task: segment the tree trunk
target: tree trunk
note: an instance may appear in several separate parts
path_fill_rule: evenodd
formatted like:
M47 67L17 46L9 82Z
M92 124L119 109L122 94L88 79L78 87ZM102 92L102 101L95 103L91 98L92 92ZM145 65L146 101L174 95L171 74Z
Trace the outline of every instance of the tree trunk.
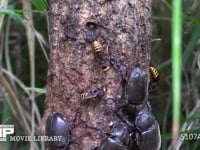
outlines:
M51 48L49 68L47 78L46 108L40 130L41 134L44 134L45 123L47 118L52 111L60 112L66 117L69 123L70 131L70 140L69 149L72 150L78 149L83 150L88 150L93 149L99 145L102 139L106 137L115 122L120 122L118 118L113 117L113 113L119 106L125 102L124 98L125 84L130 75L131 71L137 66L143 68L149 75L149 66L152 30L151 21L151 0L96 0L82 0L77 1L73 0L49 0L49 19L51 43ZM102 45L94 47L94 41ZM102 51L95 53L95 49Z

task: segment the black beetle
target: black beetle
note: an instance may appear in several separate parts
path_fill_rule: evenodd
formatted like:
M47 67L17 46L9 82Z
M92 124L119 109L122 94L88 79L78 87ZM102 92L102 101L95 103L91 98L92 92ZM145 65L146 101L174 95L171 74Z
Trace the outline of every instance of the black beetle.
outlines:
M111 132L111 136L106 138L103 140L102 141L98 149L99 150L128 150L128 147L127 146L129 142L129 134L127 129L126 126L120 125L113 127Z
M136 116L135 121L135 125L137 130L136 134L136 138L137 144L139 150L159 150L160 148L161 143L160 132L159 125L152 113L144 109L141 109Z
M158 150L160 147L161 141L160 136L160 132L158 123L153 115L150 111L150 109L146 109L150 106L147 106L148 86L149 82L148 80L148 76L144 70L139 67L136 67L132 72L128 81L127 89L127 93L128 105L136 108L135 111L131 112L135 119L126 121L128 122L132 122L134 125L136 129L136 134L135 139L136 137L137 145L139 150L147 150L145 149L152 150ZM132 118L129 116L125 117L128 118ZM130 115L130 112L127 113Z
M69 143L69 126L66 118L60 113L56 112L52 112L48 117L46 122L45 131L45 135L49 137L58 136L59 136L61 140L59 141L46 141L45 144L46 149L51 150L59 149L60 150L66 150Z
M148 77L145 71L138 67L136 67L132 72L128 81L128 84L126 89L126 93L128 101L129 104L138 105L143 104L146 100L148 92Z
M117 110L117 116L124 121L122 126L113 127L111 135L102 141L100 145L98 150L133 150L131 149L140 150L159 150L161 144L160 131L158 123L155 118L151 112L150 105L147 104L149 78L145 71L139 67L136 67L131 73L126 86L125 93L125 99L128 101Z

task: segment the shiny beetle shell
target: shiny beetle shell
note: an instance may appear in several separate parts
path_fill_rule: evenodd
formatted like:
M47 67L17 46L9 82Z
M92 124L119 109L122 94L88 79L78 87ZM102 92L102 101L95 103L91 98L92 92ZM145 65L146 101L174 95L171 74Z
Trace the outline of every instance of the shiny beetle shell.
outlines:
M102 140L98 150L159 150L161 145L161 141L159 125L155 118L151 112L151 107L147 100L149 80L149 75L141 68L137 67L133 69L127 83L125 92L126 100L128 100L128 103L126 103L117 109L117 116L123 120L123 124L115 126L113 128L110 136ZM159 76L158 71L157 73L155 69L153 74L155 78Z
M146 101L148 88L148 77L145 71L142 69L138 67L136 67L132 72L128 81L127 89L126 92L129 105L130 104L138 105L142 104Z
M135 122L136 127L139 133L138 134L137 139L137 143L139 150L159 150L161 145L161 141L159 125L152 113L144 110L142 111L140 111L137 115Z
M45 135L50 137L52 136L56 136L61 137L61 140L59 141L47 141L45 142L45 146L47 150L56 150L54 149L64 150L66 149L69 143L69 128L68 123L66 119L62 114L57 112L53 112L53 113L49 115L46 122L45 131Z
M129 141L129 137L128 128L127 130L126 126L120 125L113 127L112 131L111 136L106 138L107 139L102 140L102 141L98 149L99 150L128 150L128 147L127 146Z

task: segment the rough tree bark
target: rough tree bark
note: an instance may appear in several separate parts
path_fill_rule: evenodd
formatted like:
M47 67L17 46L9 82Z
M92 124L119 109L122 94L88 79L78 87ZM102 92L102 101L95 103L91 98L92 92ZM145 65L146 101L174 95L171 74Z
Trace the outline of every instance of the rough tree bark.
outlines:
M125 84L127 79L130 75L132 69L139 65L142 68L149 74L149 67L152 29L151 22L151 0L65 0L49 0L49 19L51 43L51 47L50 60L46 88L47 90L45 104L46 102L46 108L40 131L42 135L44 132L45 122L47 117L53 110L62 113L66 117L70 124L70 128L71 132L69 149L89 150L99 145L101 140L106 137L106 133L109 133L112 126L115 122L119 122L118 118L113 118L113 113L115 109L125 101L123 98ZM103 71L95 54L92 45L93 40L97 40L102 46L103 56L111 68L107 71ZM103 92L103 96L99 96L85 100L80 98L80 93L90 93L99 91Z

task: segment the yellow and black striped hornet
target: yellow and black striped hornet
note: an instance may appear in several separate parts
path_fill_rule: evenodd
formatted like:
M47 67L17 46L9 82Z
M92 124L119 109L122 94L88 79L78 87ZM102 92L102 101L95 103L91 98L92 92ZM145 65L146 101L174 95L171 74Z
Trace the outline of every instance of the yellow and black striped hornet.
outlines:
M95 40L93 43L93 45L94 53L98 53L102 51L102 49L101 44L97 41Z
M96 40L95 40L92 45L93 45L93 47L94 53L98 60L101 67L104 72L108 71L110 68L108 61L103 57L105 57L103 51L102 52L102 47L100 43Z
M80 98L82 102L85 101L93 100L97 98L97 99L102 97L105 93L107 90L104 86L102 89L98 88L99 89L90 90L86 92L82 92L80 95Z
M152 75L154 80L159 80L159 73L156 67L152 66L150 66L150 71Z
M86 92L84 92L80 94L80 98L83 99L89 94Z
M158 83L160 80L160 76L159 72L156 67L151 64L153 63L150 63L150 69L149 67L150 71L151 75L152 75L152 79L149 84L149 92L151 92L154 88L155 90L155 88L158 84Z

